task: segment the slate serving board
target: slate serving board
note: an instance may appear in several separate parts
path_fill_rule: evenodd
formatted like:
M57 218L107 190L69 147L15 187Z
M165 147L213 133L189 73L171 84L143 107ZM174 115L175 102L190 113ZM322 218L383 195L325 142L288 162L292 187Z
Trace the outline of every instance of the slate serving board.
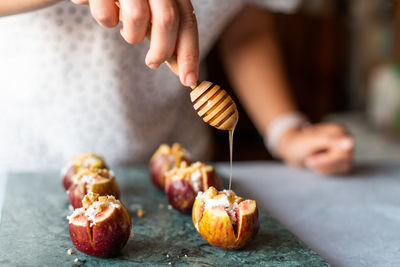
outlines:
M129 266L137 265L144 266L259 266L328 266L328 264L264 211L260 209L260 230L256 238L243 249L234 251L226 251L211 246L196 232L191 220L191 216L184 215L173 209L169 209L165 194L156 189L151 183L148 177L147 168L132 168L128 169L117 169L115 173L122 192L122 201L132 215L134 238L130 239L126 246L118 257L110 259L102 259L86 255L76 250L70 240L68 230L68 223L65 217L71 213L68 209L68 203L67 196L62 188L60 175L56 172L10 174L8 178L2 220L0 226L0 266L13 266L17 265L40 266ZM146 211L145 217L139 218L131 209L141 207ZM69 248L73 249L73 255L66 254ZM74 258L78 258L78 263L74 262ZM161 203L165 208L160 208Z

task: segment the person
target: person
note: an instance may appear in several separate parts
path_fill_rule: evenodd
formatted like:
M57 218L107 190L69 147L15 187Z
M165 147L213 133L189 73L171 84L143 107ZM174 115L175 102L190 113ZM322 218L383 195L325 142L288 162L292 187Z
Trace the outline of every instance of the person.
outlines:
M299 0L208 0L196 1L182 0L119 0L119 7L111 0L99 0L93 1L28 0L24 1L1 1L0 6L0 31L2 35L0 45L0 81L1 87L0 110L0 148L0 170L39 170L59 167L76 153L90 151L104 155L111 166L146 163L159 144L179 142L190 150L194 159L209 160L212 147L210 131L193 110L188 94L190 90L181 87L194 85L203 73L199 64L216 42L227 74L239 98L271 151L290 165L306 167L322 174L334 174L345 173L351 169L353 141L344 128L336 124L308 124L304 116L297 112L284 76L279 49L273 29L272 11L291 12L299 4ZM177 80L164 63L175 53L180 71Z

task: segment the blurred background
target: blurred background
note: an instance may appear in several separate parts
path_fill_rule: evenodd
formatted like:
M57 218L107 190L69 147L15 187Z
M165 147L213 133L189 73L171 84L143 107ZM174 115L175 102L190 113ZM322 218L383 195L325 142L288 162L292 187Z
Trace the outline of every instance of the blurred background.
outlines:
M379 160L400 161L400 0L305 0L296 14L275 14L277 32L288 79L295 99L299 108L312 122L333 121L343 124L356 139L355 160ZM234 135L234 160L238 161L272 159L263 145L263 139L257 132L244 110L239 104L240 119ZM225 76L215 47L207 59L209 78L233 93ZM217 142L214 161L228 161L229 150L227 132L214 131Z

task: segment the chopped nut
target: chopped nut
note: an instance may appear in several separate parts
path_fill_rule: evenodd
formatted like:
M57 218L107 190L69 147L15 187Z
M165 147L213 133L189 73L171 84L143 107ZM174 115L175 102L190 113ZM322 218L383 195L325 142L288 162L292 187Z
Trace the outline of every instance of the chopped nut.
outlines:
M137 211L138 210L143 208L143 205L141 204L132 204L129 206L129 210L133 213Z
M142 217L147 213L142 209L139 209L137 212L137 216L141 218Z
M91 192L90 192L86 195L85 196L82 201L82 204L85 209L89 208L92 203L96 201L97 201L97 200L99 196L99 194Z
M75 258L74 261L76 263L80 260L77 258Z
M99 196L98 199L98 201L103 202L107 201L107 196Z
M67 254L70 255L72 254L72 249L71 248L67 250Z

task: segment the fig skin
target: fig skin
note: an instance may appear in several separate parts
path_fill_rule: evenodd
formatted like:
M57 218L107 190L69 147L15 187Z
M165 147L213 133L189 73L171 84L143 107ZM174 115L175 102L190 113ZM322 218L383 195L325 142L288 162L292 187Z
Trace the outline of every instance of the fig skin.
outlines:
M175 167L180 167L181 163L186 162L186 164L191 164L188 153L186 151L180 144L176 143L171 146L171 147L165 144L160 145L160 146L150 159L149 166L149 172L151 180L156 187L163 191L165 190L166 173Z
M197 194L194 190L190 183L186 180L178 180L174 181L167 182L166 192L169 203L176 209L183 213L187 214L191 214L193 204Z
M73 222L69 224L69 231L71 239L75 247L80 251L89 255L103 258L116 256L126 244L130 236L132 225L130 217L125 207L120 202L121 208L108 208L112 209L111 213L107 211L103 212L96 216L96 218L106 215L107 216L90 227L90 222L86 219L84 224ZM81 215L80 217L85 217L87 216Z
M65 190L68 190L72 184L72 178L75 173L76 173L75 168L76 170L75 166L70 166L63 177L63 181L62 179L63 185Z
M196 229L199 233L207 242L213 246L229 250L240 249L255 237L259 229L259 225L258 210L256 201L252 200L244 200L235 196L234 196L237 206L235 210L236 218L236 223L232 224L231 220L227 212L223 206L217 206L206 209L204 201L200 198L196 198L193 208L192 215L192 219ZM211 198L218 196L221 192L217 193L215 189L211 188L203 194L209 193L206 197Z
M64 187L65 190L69 190L70 186L73 184L72 177L76 174L82 169L108 169L107 165L102 157L98 155L88 152L90 153L79 154L75 156L74 157L70 162L63 173L62 183ZM88 162L87 160L92 160Z
M210 187L222 188L222 183L219 177L215 171L211 166L197 162L188 167L184 165L180 168L186 173L182 175L180 173L176 173L176 168L167 174L166 185L166 193L169 203L173 207L179 211L186 214L190 214L196 197L198 193L194 188L190 181L190 175L195 171L200 171L201 175L200 182L200 191L206 191ZM193 171L189 170L197 164L201 164L202 167ZM187 170L186 172L185 167Z
M171 167L167 155L161 155L152 160L149 164L149 170L151 179L153 183L158 189L163 190L165 189L165 182L166 176L165 178L165 173L171 169Z

